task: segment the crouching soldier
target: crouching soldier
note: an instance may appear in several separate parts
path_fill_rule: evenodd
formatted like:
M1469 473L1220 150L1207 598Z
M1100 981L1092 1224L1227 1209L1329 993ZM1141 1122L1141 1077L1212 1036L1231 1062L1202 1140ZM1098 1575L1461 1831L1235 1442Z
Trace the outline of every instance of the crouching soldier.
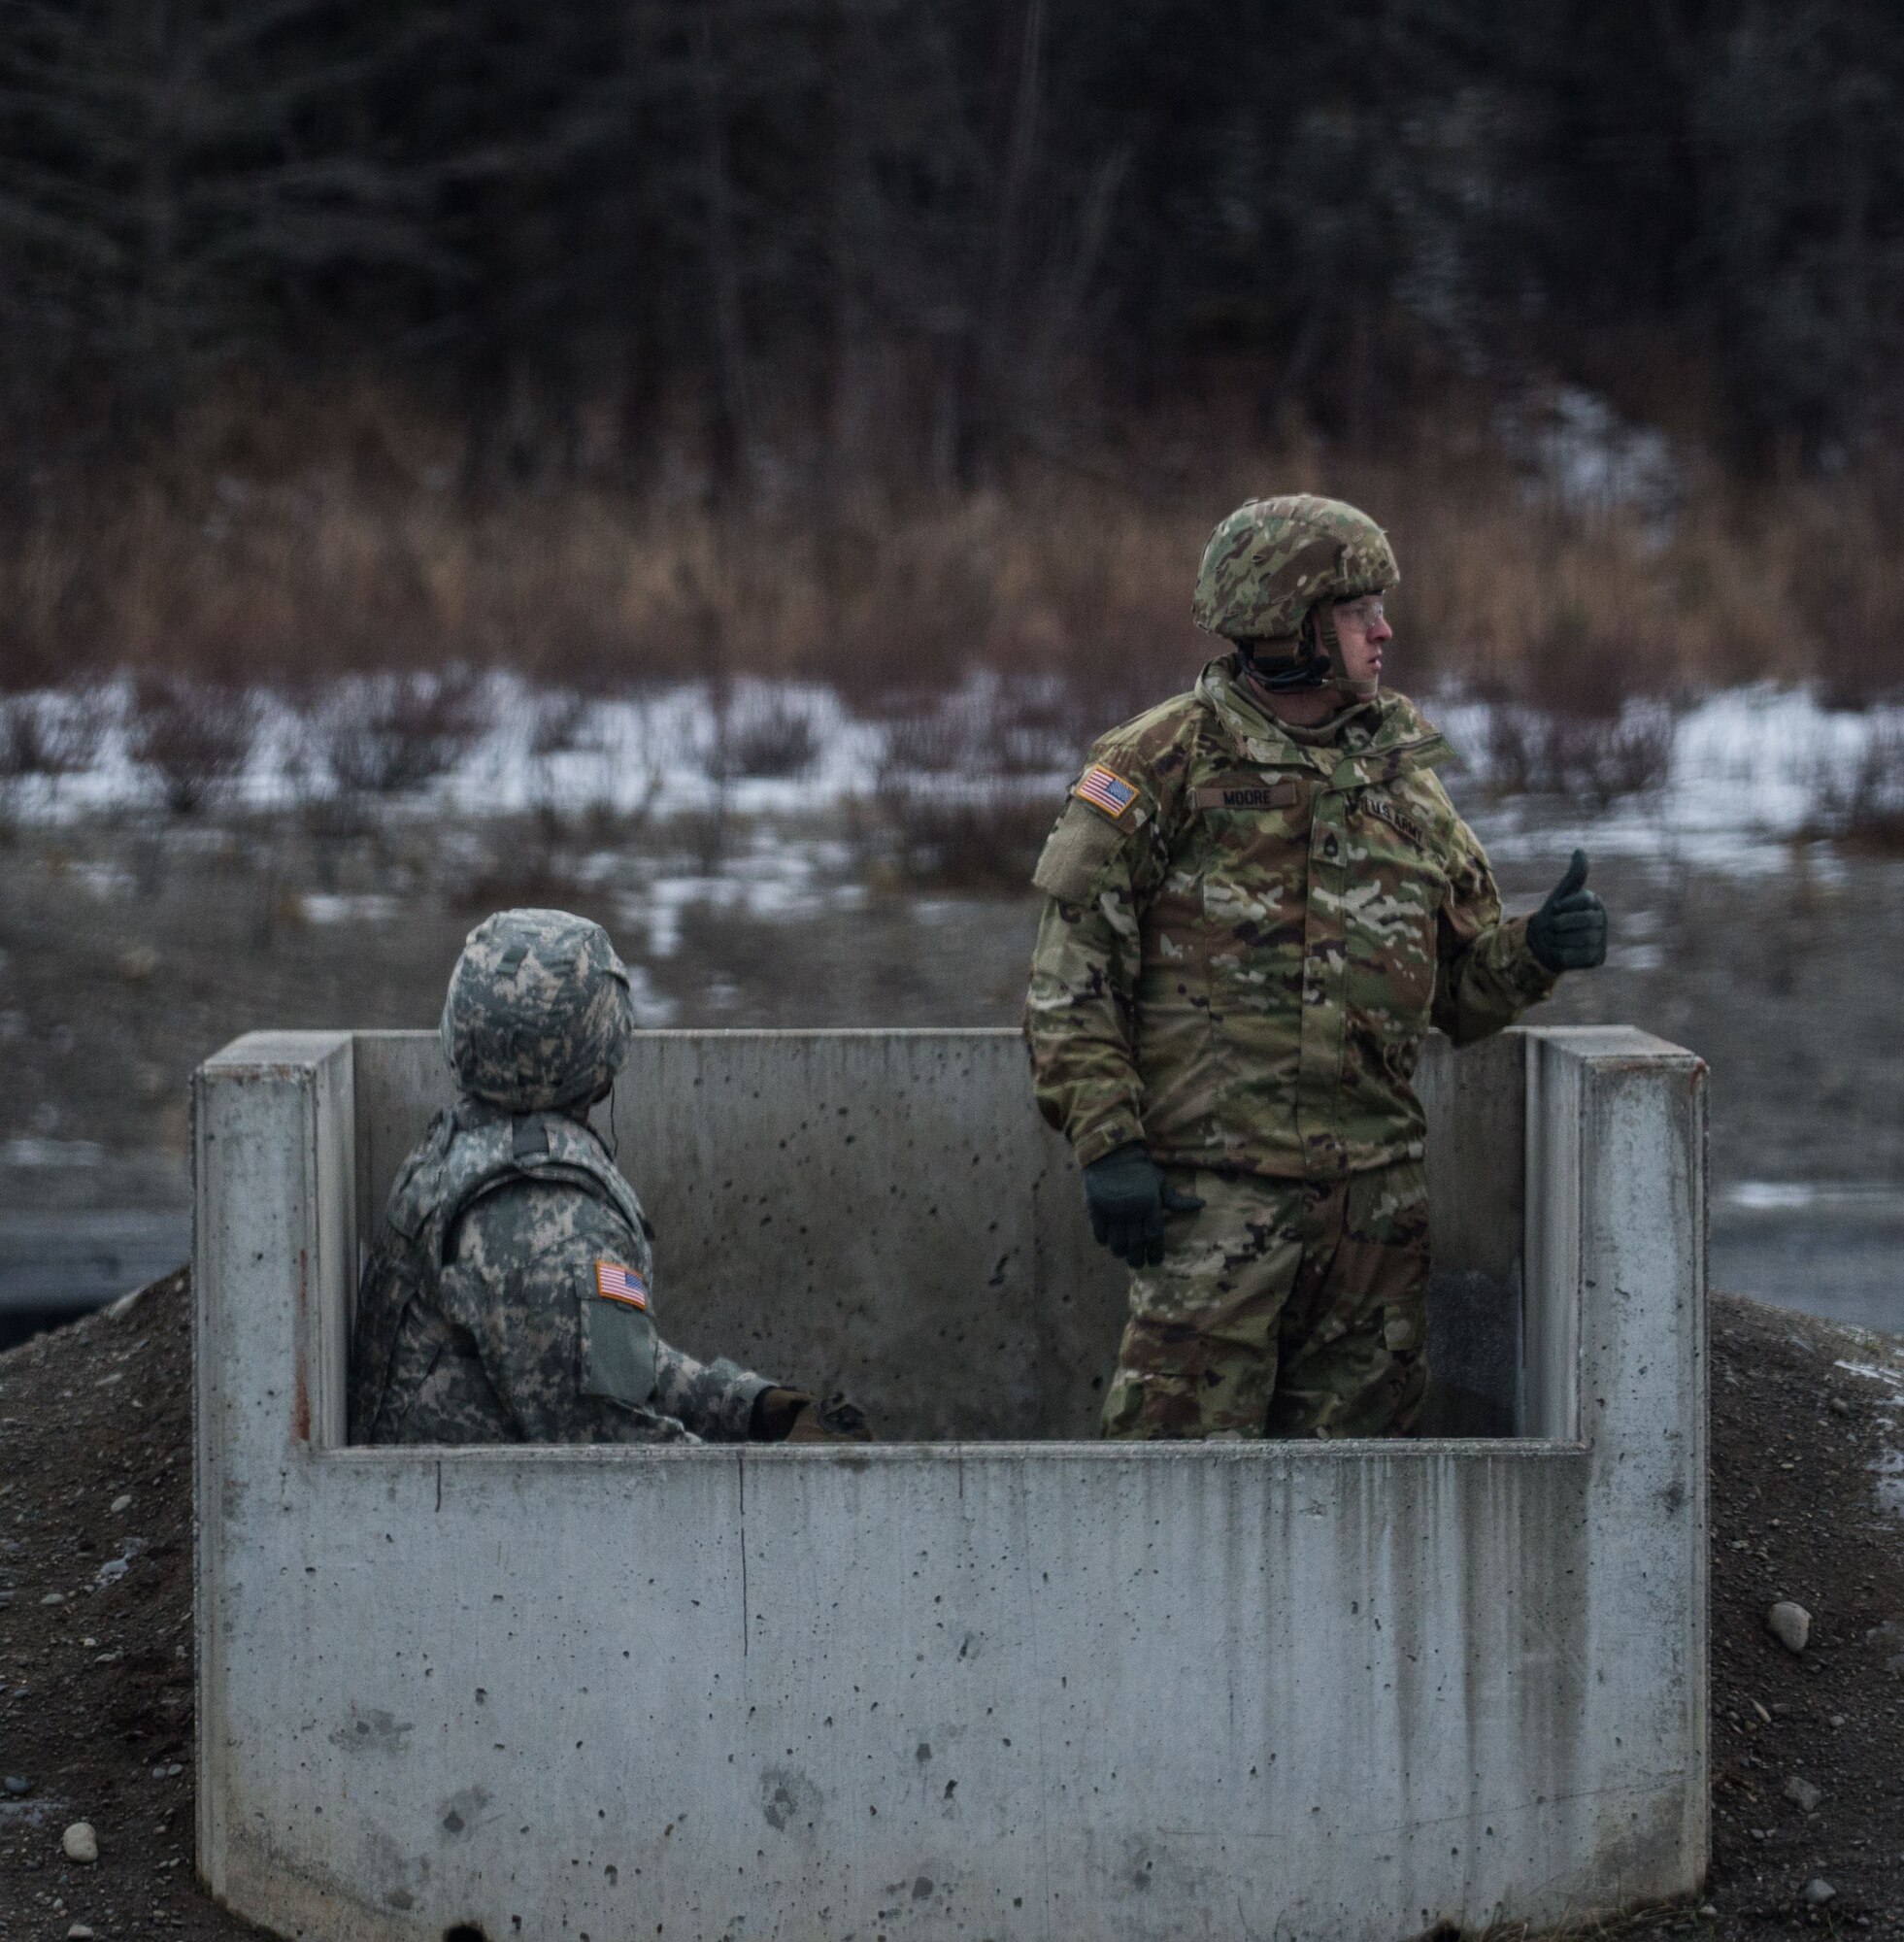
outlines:
M653 1323L651 1233L637 1196L586 1122L627 1056L633 1027L627 973L601 926L560 911L526 909L497 913L472 931L451 977L439 1033L460 1093L400 1168L387 1204L385 1226L360 1286L351 1374L350 1440L373 1444L870 1441L863 1418L852 1404L777 1386L722 1357L705 1365L662 1341Z

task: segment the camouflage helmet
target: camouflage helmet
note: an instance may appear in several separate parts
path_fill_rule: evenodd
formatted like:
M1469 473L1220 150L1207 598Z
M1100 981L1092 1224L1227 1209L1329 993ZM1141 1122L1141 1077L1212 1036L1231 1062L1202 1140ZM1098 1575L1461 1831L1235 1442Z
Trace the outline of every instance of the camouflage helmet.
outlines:
M1344 502L1309 494L1288 494L1249 502L1220 521L1204 550L1193 597L1192 619L1201 629L1234 641L1284 640L1296 635L1309 612L1319 602L1353 600L1397 585L1400 571L1386 534L1369 517Z
M564 911L525 908L495 913L470 932L451 979L438 1033L444 1053L466 1094L518 1113L556 1109L592 1098L611 1081L627 1056L634 1026L627 971L602 926Z

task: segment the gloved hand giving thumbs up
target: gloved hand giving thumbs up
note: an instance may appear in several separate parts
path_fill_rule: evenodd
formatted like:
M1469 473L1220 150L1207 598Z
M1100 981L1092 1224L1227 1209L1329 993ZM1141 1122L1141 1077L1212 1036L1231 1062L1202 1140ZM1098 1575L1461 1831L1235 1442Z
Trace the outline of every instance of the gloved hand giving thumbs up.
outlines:
M1596 893L1584 887L1589 865L1585 851L1576 848L1566 873L1527 922L1527 943L1534 956L1547 970L1553 973L1598 967L1605 961L1608 928L1607 911Z

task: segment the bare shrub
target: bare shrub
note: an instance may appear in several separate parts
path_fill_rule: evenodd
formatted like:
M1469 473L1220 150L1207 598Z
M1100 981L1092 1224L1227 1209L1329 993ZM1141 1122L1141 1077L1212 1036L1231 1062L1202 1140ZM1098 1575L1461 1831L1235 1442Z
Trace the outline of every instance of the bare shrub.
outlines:
M718 711L716 740L709 758L709 772L716 781L730 782L746 779L793 780L809 772L820 753L821 737L812 705L767 690L749 690L739 702Z
M1488 786L1496 795L1562 795L1584 800L1603 809L1619 798L1656 790L1669 779L1675 733L1674 713L1662 702L1639 700L1613 717L1575 716L1514 703L1496 703L1489 713L1486 740Z
M1092 722L1077 689L1062 677L986 678L951 696L912 696L912 712L898 716L887 726L882 775L1039 776L1075 768L1094 733L1113 724L1116 716Z
M1088 722L1081 698L1067 682L1054 677L985 678L947 697L916 697L915 711L890 721L871 801L886 861L900 880L916 886L973 890L1023 890L1060 803L1060 793L1037 787L1033 780L1076 769L1094 729L1110 724Z
M578 691L557 689L535 692L522 697L521 705L528 713L526 751L529 759L530 796L538 827L549 841L558 834L564 818L555 773L555 758L580 749L587 717L587 703Z
M532 711L528 747L530 757L540 760L570 752L581 746L583 730L587 718L588 704L581 693L571 690L554 690L538 693L530 704Z
M465 669L439 673L410 673L352 682L337 691L318 717L315 733L338 787L354 794L391 795L412 791L454 768L488 726L479 684Z
M1604 808L1619 798L1656 790L1669 779L1675 737L1675 712L1663 689L1676 670L1664 646L1647 649L1643 633L1611 640L1598 632L1593 613L1571 598L1555 609L1526 653L1517 694L1499 693L1489 716L1486 752L1490 786L1497 794L1565 795Z
M106 705L100 689L88 687L11 696L0 701L0 780L44 779L50 783L92 766L105 724Z
M1001 682L993 708L992 748L1000 774L1034 776L1077 769L1091 739L1135 710L1118 707L1115 695L1099 695L1100 718L1093 720L1076 684L1062 676Z
M1498 700L1489 709L1486 726L1485 749L1488 790L1500 798L1553 791L1553 773L1547 759L1546 717L1535 711Z
M146 673L134 682L128 726L128 744L135 758L154 770L174 814L191 814L228 787L244 770L256 733L259 707L252 691L221 683L195 681Z
M667 784L672 753L650 710L631 710L619 718L591 716L590 705L579 694L564 692L535 698L529 732L529 803L536 830L544 843L580 840L594 846L626 846L651 820ZM561 779L555 768L556 756L584 753L596 758Z
M1056 807L1047 798L996 784L973 789L959 789L917 778L885 781L874 797L886 857L895 875L908 886L973 891L1024 890L1053 820Z
M1815 787L1820 822L1825 831L1855 848L1885 854L1904 853L1904 724L1893 721L1875 726L1848 779L1841 771L1821 768Z
M533 818L507 825L496 843L484 845L471 866L452 873L443 889L447 901L456 910L479 913L518 907L559 907L597 919L612 927L615 917L594 887L579 882L561 840L562 834Z
M882 781L900 775L943 775L985 772L988 767L968 710L952 700L935 703L923 697L915 697L915 711L902 716L887 726L882 767Z

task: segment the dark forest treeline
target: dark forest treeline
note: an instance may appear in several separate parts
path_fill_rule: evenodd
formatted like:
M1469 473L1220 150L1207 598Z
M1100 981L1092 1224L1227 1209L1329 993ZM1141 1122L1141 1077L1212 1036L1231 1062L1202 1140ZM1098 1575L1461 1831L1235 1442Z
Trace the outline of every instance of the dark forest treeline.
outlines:
M17 484L56 454L117 453L226 372L366 374L418 392L463 428L471 485L602 472L631 484L676 451L718 498L790 474L815 490L877 465L952 487L983 484L1024 452L1086 451L1124 416L1219 390L1271 435L1296 419L1353 442L1437 383L1511 385L1529 371L1578 376L1644 417L1692 419L1739 454L1833 465L1878 444L1897 419L1904 341L1904 13L1890 0L0 0L0 444Z

